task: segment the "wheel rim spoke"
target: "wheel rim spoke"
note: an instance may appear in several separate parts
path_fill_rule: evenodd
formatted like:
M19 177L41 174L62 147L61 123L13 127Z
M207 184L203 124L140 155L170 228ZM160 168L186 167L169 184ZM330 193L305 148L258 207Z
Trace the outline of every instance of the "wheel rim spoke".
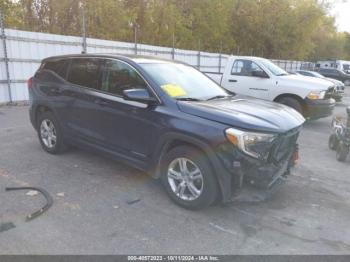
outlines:
M168 173L168 177L172 178L176 180L182 180L182 176L181 173L176 171L172 169L169 169Z
M51 147L52 147L52 142L50 136L47 140L48 145L46 146Z
M47 131L49 130L49 127L47 123L48 120L44 120L43 122L43 126L46 132Z
M202 178L202 175L199 169L197 167L194 171L190 172L190 176L192 180L196 180L197 179Z
M191 193L193 197L196 197L194 198L198 197L201 192L196 187L192 182L191 182L187 184L187 188L188 188L190 193Z
M186 186L185 182L180 182L182 183L179 183L177 188L176 190L179 197L182 198L184 197L184 192L186 188Z
M180 158L179 161L180 170L182 174L188 172L187 165L187 160L183 158Z

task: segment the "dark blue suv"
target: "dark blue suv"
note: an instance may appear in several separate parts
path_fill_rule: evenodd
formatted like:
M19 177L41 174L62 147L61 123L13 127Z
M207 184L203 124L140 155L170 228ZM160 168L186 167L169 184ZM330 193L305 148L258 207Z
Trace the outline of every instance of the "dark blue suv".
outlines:
M167 192L173 201L186 208L196 209L205 207L219 200L226 203L238 198L249 189L254 196L267 195L283 182L297 158L297 138L304 119L300 114L288 107L278 104L250 98L240 97L226 91L200 72L192 67L182 63L146 57L111 55L100 55L85 54L52 57L45 59L33 78L29 79L28 83L30 98L30 119L37 132L43 149L52 154L63 152L70 144L98 151L149 173L154 177L161 179Z

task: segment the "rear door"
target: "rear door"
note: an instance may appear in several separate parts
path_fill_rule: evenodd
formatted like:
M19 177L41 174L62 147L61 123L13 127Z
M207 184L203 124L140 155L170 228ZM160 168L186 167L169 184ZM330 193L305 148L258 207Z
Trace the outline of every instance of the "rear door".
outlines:
M224 75L223 82L223 87L238 94L241 94L251 96L262 99L269 99L269 92L272 85L272 80L269 78L256 77L252 75L252 71L261 71L266 73L261 67L254 62L250 60L244 59L236 59L233 63L232 67L230 72Z
M101 67L103 60L98 58L82 58L72 58L70 64L67 80L70 84L70 95L74 98L73 102L69 105L69 112L66 116L67 122L67 126L72 135L73 139L76 139L84 141L88 143L95 143L101 139L100 136L96 130L95 126L99 116L95 113L99 106L97 103L96 93L101 87Z

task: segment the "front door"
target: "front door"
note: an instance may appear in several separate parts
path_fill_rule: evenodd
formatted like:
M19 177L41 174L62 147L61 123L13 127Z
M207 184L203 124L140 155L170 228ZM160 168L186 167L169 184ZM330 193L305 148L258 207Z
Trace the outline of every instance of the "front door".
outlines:
M234 92L238 94L246 95L254 97L261 99L268 99L270 90L272 86L272 80L267 77L259 77L253 76L253 71L260 71L266 74L263 69L251 60L241 59L236 59L233 64L230 74L226 75L223 80L225 84L223 86L229 90Z
M129 89L146 89L151 95L150 88L137 71L127 63L116 59L105 59L102 68L102 78L101 87L98 94L95 95L97 106L94 113L96 115L95 126L96 133L100 134L100 139L99 143L105 147L109 148L115 152L118 152L133 159L146 160L151 154L160 130L158 117L157 106L136 102L124 100L123 95L123 91Z
M100 88L101 84L101 70L100 70L103 60L96 58L84 58L73 58L70 64L67 80L70 85L70 96L73 97L73 102L70 104L65 117L67 128L71 135L71 139L85 142L86 143L95 144L102 138L95 128L98 117L96 110L98 106L95 95Z

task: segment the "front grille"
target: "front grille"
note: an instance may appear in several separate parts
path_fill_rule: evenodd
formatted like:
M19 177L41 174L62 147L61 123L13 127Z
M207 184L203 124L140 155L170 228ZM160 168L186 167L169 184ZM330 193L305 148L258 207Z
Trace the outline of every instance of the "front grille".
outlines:
M332 86L328 88L325 95L325 99L329 99L332 98L332 97L336 91L335 87L333 86Z
M344 91L345 90L345 86L337 86L337 91Z
M275 162L280 162L287 159L287 158L291 156L295 149L297 140L299 135L299 128L294 130L293 130L281 135L280 136L277 140L275 146L273 147L272 154L272 160Z

